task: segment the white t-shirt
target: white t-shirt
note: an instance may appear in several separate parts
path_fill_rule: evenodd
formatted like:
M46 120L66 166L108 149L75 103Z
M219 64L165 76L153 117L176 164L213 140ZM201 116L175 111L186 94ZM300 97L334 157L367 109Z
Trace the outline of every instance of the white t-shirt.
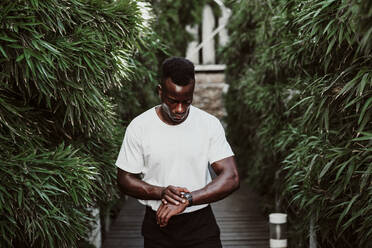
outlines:
M138 116L128 125L122 145L116 162L116 166L125 171L136 174L140 173L144 174L142 180L152 185L165 187L169 185L184 187L191 191L200 189L207 185L211 180L210 174L208 170L208 163L212 164L217 161L234 155L226 139L224 130L219 120L215 117L195 107L190 106L190 111L186 120L177 125L169 125L165 123L158 117L155 107L150 109ZM138 202L151 207L155 212L161 204L161 200L139 200ZM203 208L209 204L190 206L183 212L191 212Z

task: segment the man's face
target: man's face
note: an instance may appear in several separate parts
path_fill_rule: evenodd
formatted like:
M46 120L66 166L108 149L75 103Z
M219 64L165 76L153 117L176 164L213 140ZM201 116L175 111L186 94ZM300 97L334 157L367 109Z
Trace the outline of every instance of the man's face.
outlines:
M161 98L162 104L162 110L168 120L165 120L173 124L178 124L182 122L187 118L189 111L190 106L192 102L193 98L194 87L195 83L191 82L185 86L179 86L172 82L171 78L167 78L161 87L159 85L159 94Z

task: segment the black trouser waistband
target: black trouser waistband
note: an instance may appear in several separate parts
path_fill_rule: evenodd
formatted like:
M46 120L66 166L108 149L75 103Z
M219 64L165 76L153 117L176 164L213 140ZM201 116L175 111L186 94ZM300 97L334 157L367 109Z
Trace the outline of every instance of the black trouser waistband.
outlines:
M191 218L198 215L201 215L208 212L212 212L211 206L209 205L203 208L192 212L182 213L178 215L172 217L172 219L182 219ZM146 206L146 211L150 216L154 216L156 219L156 211L155 211L151 208L152 207Z
M206 248L212 247L214 248L221 247L220 240L220 232L210 205L206 207L189 213L180 214L170 218L167 226L161 228L156 221L156 212L147 206L142 228L142 233L145 239L145 247L172 247L170 248L179 247L188 247L197 248L201 247Z

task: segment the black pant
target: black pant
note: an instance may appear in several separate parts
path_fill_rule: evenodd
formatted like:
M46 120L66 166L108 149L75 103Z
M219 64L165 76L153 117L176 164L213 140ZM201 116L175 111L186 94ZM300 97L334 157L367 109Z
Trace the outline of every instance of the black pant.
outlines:
M171 217L167 226L161 228L156 222L156 212L149 207L146 207L146 211L142 227L142 234L144 237L144 247L149 248L222 248L220 238L220 231L215 219L214 215L210 206L190 213L186 213Z

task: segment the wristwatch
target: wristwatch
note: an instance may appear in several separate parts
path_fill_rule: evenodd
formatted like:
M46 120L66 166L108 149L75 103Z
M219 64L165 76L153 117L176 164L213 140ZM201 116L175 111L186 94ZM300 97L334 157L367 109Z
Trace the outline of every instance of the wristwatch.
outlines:
M193 199L191 193L187 192L183 192L182 197L183 197L187 199L189 203L188 207L192 206L193 202Z

